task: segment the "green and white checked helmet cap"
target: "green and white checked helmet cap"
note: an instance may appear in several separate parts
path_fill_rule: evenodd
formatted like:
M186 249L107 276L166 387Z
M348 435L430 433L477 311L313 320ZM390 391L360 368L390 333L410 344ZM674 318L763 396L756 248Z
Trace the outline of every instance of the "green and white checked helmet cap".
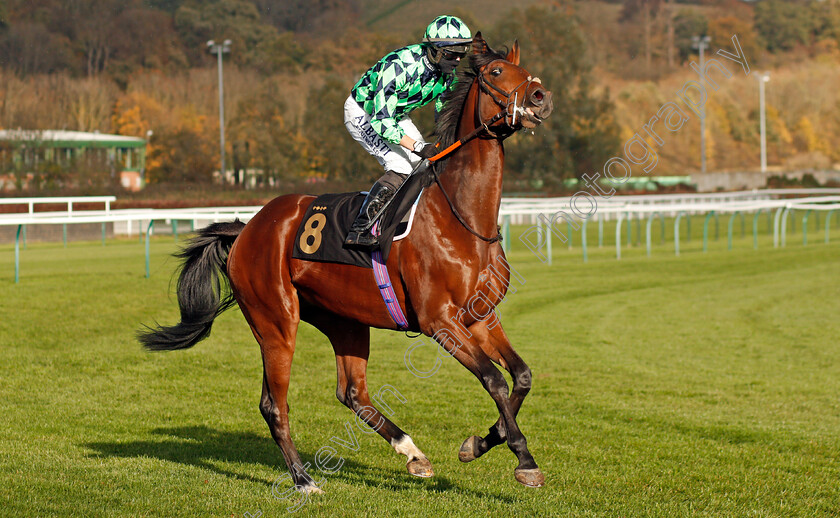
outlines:
M436 18L427 28L424 35L423 43L429 43L437 47L453 45L460 45L467 44L472 42L472 36L470 30L462 20L453 16L444 15Z

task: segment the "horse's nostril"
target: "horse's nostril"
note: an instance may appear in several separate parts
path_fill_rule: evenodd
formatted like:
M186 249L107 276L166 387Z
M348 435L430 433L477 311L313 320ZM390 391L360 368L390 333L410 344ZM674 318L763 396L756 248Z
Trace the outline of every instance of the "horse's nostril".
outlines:
M536 104L540 104L543 102L544 98L544 93L540 90L536 90L532 95L532 101Z

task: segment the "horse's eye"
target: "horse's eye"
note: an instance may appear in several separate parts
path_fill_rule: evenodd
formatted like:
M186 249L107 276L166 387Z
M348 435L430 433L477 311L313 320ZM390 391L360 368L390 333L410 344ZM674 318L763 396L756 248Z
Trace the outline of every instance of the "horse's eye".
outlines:
M491 74L492 76L497 77L502 74L502 69L497 67L491 70Z

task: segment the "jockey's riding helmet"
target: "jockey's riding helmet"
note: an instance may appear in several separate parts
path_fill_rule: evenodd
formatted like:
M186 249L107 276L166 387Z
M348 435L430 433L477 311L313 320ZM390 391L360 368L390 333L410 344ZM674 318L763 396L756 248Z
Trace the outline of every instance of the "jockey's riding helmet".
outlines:
M433 62L438 63L443 55L444 50L447 54L459 55L462 58L469 50L472 39L470 30L462 20L453 16L443 15L436 18L426 29L422 42L426 44L430 47L429 57Z

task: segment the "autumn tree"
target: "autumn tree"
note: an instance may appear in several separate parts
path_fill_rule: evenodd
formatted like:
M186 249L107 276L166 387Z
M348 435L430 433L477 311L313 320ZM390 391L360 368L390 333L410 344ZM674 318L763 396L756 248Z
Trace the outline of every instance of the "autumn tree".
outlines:
M375 180L382 173L380 165L355 142L348 133L343 120L343 105L350 92L350 85L332 76L324 85L313 93L312 98L318 101L307 103L302 132L311 146L308 158L309 165L318 172L329 178L347 180L363 179L369 181ZM427 129L432 129L430 124Z
M151 8L169 13L170 15L174 14L177 9L183 4L185 0L144 0L144 4Z
M811 20L811 29L815 40L833 40L836 44L840 45L840 1L835 0L811 2L809 5L809 16Z
M811 31L811 20L803 3L778 0L764 0L757 3L755 9L755 25L757 31L765 43L768 51L775 52L790 50L797 45L810 43Z
M162 145L156 146L150 151L151 164L147 164L147 178L154 183L168 182L189 183L208 183L212 181L214 171L218 169L219 157L218 142L215 138L218 134L218 120L214 121L203 115L197 114L190 105L181 109L177 117L178 126L164 128L159 132L155 131L154 139Z
M243 169L256 169L261 171L263 180L270 178L277 180L294 178L301 167L301 153L296 141L293 121L287 120L287 108L280 93L283 86L272 80L266 80L256 95L241 100L236 108L236 112L230 123L229 137L232 145L234 167L237 171Z
M158 10L144 7L140 0L78 0L70 1L48 0L9 0L9 32L0 41L10 59L10 66L21 74L48 73L61 68L81 72L90 77L111 71L114 64L124 76L138 66L157 68L171 61L182 64L178 42L173 30L171 15Z
M666 13L665 17L666 21L666 47L667 63L669 68L673 68L675 64L676 38L675 20L676 12L674 8L674 0L666 0Z
M677 13L674 20L675 38L675 43L678 53L680 62L686 62L696 51L693 47L693 42L692 38L696 36L704 36L708 34L708 20L706 16L692 10L684 9Z
M739 43L743 52L747 59L752 61L759 58L761 51L761 45L751 23L732 16L726 16L713 19L708 23L708 34L711 38L711 43L712 47L730 48L732 44L731 39L733 35L737 35Z
M270 23L280 30L315 34L321 37L328 35L333 35L336 30L343 30L352 24L357 18L360 11L359 0L253 0L254 4Z
M52 33L41 23L33 23L23 22L12 25L0 34L0 53L2 64L16 73L23 76L44 73L51 73L68 68L73 60L69 50L69 41L65 38Z
M186 57L181 49L171 16L161 11L141 8L128 8L114 18L115 29L111 34L112 48L112 58L122 79L139 69L174 70L182 69L186 64ZM148 37L154 33L153 39Z
M104 0L77 0L69 2L63 2L55 1L51 7L54 11L50 19L52 30L64 35L72 41L77 50L83 56L84 68L87 77L95 76L106 70L114 50L114 39L116 24L115 19L127 8L138 1Z
M279 35L275 28L263 22L255 5L247 0L215 0L210 2L195 0L189 0L177 9L174 16L175 27L183 42L190 63L194 65L209 62L211 57L207 51L206 42L210 40L222 41L228 39L232 41L232 50L229 58L235 63L250 66L258 66L270 58L268 51Z
M200 133L182 127L170 133L163 134L159 138L165 138L169 145L159 148L149 155L160 166L148 169L147 178L150 183L208 183L212 181L212 173L218 166L212 155L207 153L207 143Z
M133 136L147 139L147 157L146 166L147 170L158 170L161 166L161 150L169 144L164 138L174 126L169 123L164 107L157 101L144 92L135 91L126 94L116 101L112 118L112 131L120 135Z
M621 11L620 20L624 23L641 23L643 35L644 49L644 56L646 68L650 72L652 63L653 32L656 19L662 5L662 0L625 0Z
M532 6L524 10L514 11L505 17L505 22L489 33L511 42L518 37L523 48L524 66L535 76L540 77L544 85L553 93L554 113L533 135L520 133L506 141L507 169L515 177L545 182L557 188L564 178L576 177L602 167L603 163L616 152L618 145L618 127L612 116L613 108L606 90L599 95L593 94L591 64L588 59L582 35L573 16L557 8Z

